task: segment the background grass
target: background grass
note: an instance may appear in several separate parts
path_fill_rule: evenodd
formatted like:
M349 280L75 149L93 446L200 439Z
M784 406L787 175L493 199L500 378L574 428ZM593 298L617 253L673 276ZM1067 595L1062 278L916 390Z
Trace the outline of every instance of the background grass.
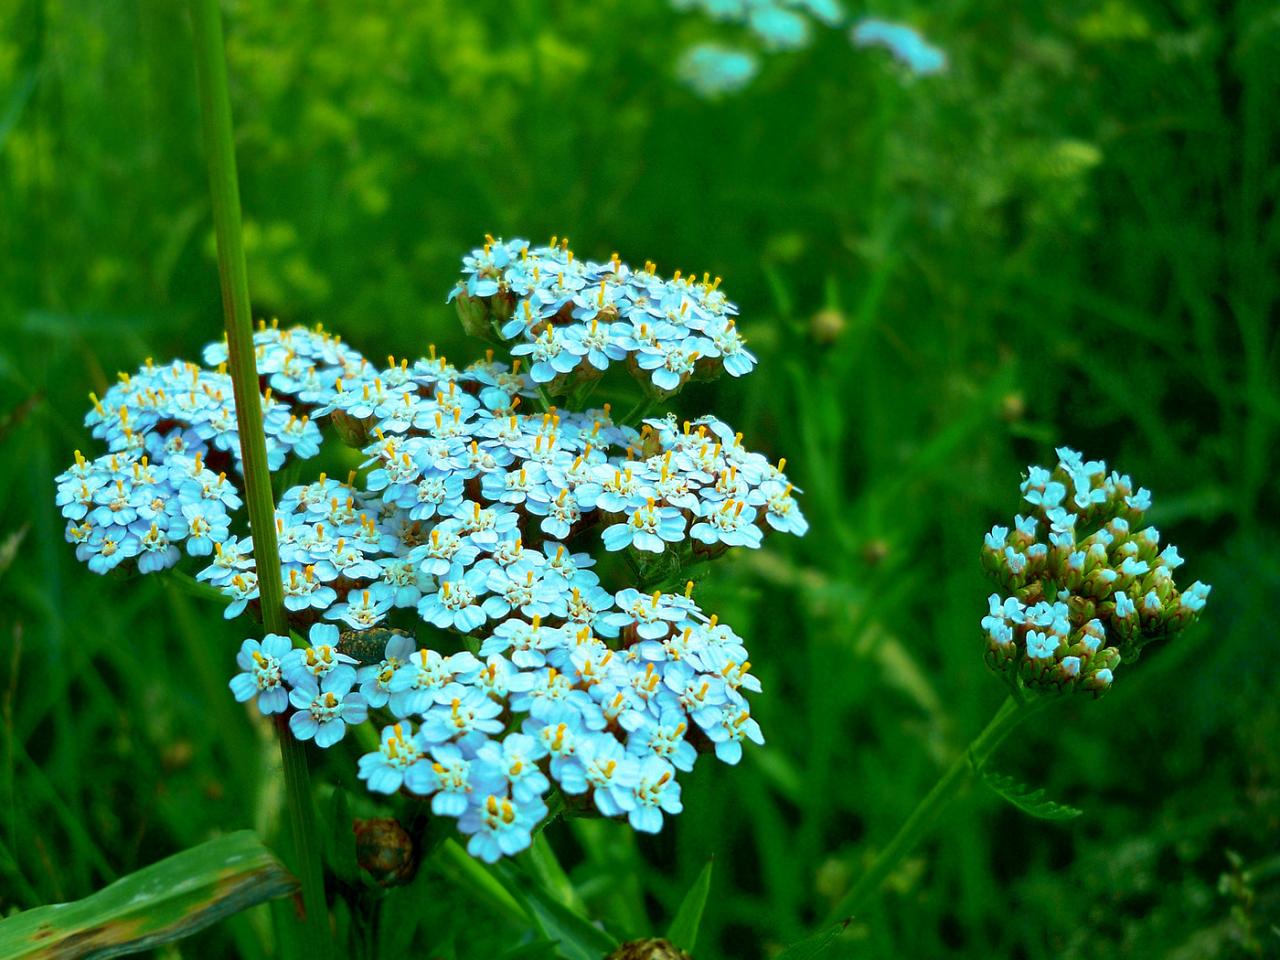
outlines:
M912 80L878 51L854 51L841 31L820 30L809 50L771 57L745 94L708 104L675 83L673 62L687 41L736 33L653 0L391 0L327 5L281 0L226 6L252 289L259 314L328 325L370 356L416 354L434 342L460 362L473 356L444 300L461 254L483 235L572 236L578 254L720 273L762 364L753 377L687 392L680 412L718 411L772 456L787 456L815 529L803 542L775 537L763 553L727 558L699 590L748 640L767 693L754 702L770 743L735 770L701 763L686 785L686 812L652 840L604 823L555 824L549 834L588 913L622 936L662 931L709 856L717 861L697 957L763 958L816 923L1003 696L981 662L978 623L987 590L976 561L982 532L1015 511L1019 472L1064 442L1111 461L1157 494L1151 519L1215 588L1203 625L1121 673L1111 695L1048 712L1005 747L996 765L1087 811L1065 825L1026 820L988 794L970 793L847 935L848 957L1280 957L1280 669L1277 665L1280 246L1280 8L1271 2L1127 1L884 3L870 12L911 20L950 55L946 75ZM76 564L52 502L52 476L85 446L84 397L148 355L192 357L219 333L220 309L185 6L160 0L0 0L0 893L0 913L75 896L220 831L278 828L281 804L271 741L224 689L245 623L224 624L218 607L159 583L98 579ZM425 956L495 957L524 932L435 861L382 911L386 935ZM271 955L289 929L263 907L180 945L187 956ZM348 760L328 758L319 779L363 796Z

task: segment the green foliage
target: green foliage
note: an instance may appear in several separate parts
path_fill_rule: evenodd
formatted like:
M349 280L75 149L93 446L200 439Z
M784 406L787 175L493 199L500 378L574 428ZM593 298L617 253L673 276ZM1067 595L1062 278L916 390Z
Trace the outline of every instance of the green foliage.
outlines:
M202 844L123 877L97 893L77 902L37 907L0 922L0 959L19 960L89 956L107 958L140 952L182 938L252 906L297 892L298 883L251 831L240 831Z
M666 939L677 946L688 951L693 951L696 945L699 929L711 886L712 872L714 861L709 860L685 895L667 931Z
M980 774L981 780L995 793L1018 809L1032 817L1049 820L1069 820L1080 816L1085 812L1078 808L1063 804L1047 799L1043 788L1035 790L1011 777L983 769Z
M773 456L787 456L815 532L725 560L696 596L748 638L765 691L755 709L769 743L733 770L700 763L685 786L685 812L652 839L602 821L555 821L546 834L586 918L626 941L666 929L712 854L717 875L699 924L697 960L757 960L806 939L1005 694L981 663L979 627L987 585L976 564L981 533L1014 510L1019 472L1064 442L1116 464L1157 495L1152 518L1215 591L1201 626L1136 664L1103 700L1048 710L1003 746L999 768L1089 808L1089 829L1059 829L987 801L958 803L867 912L827 944L827 957L1234 958L1279 955L1280 879L1265 870L1280 820L1280 662L1274 654L1275 598L1280 596L1280 363L1277 356L1280 31L1273 2L1132 1L891 5L949 53L949 74L906 82L885 58L823 31L809 50L770 56L746 93L707 105L672 79L680 45L730 30L654 1L436 0L315 4L225 4L251 288L257 313L328 325L370 355L418 353L431 341L459 362L473 358L444 299L463 251L484 233L570 234L582 255L713 271L743 309L742 328L763 361L753 377L694 388L678 399L681 414L713 409ZM93 577L75 562L52 504L51 479L87 441L84 396L145 357L189 356L220 333L220 307L188 25L183 5L150 0L6 0L0 59L0 543L24 531L0 585L0 913L88 896L115 878L228 830L251 827L287 851L277 753L267 729L227 696L232 654L248 625L223 623L219 604L151 578L125 583ZM550 940L501 880L445 840L407 887L361 893L385 956L546 956ZM185 956L280 956L291 918L253 909L182 943ZM350 755L314 758L316 782L342 785L353 816L371 816ZM564 883L522 861L519 876L563 904Z

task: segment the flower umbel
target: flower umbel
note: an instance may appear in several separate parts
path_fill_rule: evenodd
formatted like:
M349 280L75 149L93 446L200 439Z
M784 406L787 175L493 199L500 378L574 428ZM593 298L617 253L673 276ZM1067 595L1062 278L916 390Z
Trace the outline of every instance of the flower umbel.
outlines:
M1198 581L1180 592L1172 574L1184 562L1173 545L1161 548L1159 531L1141 523L1152 497L1145 488L1134 488L1131 479L1064 446L1053 469L1031 466L1020 490L1029 512L1016 516L1011 527L995 526L984 538L982 565L1004 592L990 595L988 613L983 619L987 662L997 671L1017 673L1028 687L1056 691L1082 690L1099 696L1110 687L1119 664L1136 660L1145 644L1181 631L1198 617L1212 588Z
M236 699L283 718L295 738L339 751L350 727L373 721L381 736L357 761L358 774L375 798L402 793L457 821L473 855L489 861L524 850L558 790L571 812L626 819L636 831L655 832L683 807L678 778L706 754L735 765L746 743L764 743L748 698L761 690L741 638L697 603L680 570L736 547L758 549L769 532L803 534L808 529L784 466L746 448L742 435L714 416L619 423L610 408L534 410L547 396L589 386L612 364L630 371L653 399L670 396L692 379L746 375L755 366L718 279L633 270L615 256L603 264L576 259L566 240L542 247L491 239L464 260L464 280L453 293L466 328L513 345L511 364L492 356L461 369L435 353L376 365L326 331L262 324L254 337L270 466L317 455L326 435L363 451L361 466L345 477L322 475L283 491L274 515L284 607L294 640L280 632L243 641L230 687ZM86 423L109 450L95 461L82 457L57 479L57 504L68 522L67 538L94 572L160 573L188 555L205 558L197 577L227 597L226 617L261 614L254 539L239 522L239 445L224 344L214 343L202 355L212 370L189 363L147 364L93 401Z

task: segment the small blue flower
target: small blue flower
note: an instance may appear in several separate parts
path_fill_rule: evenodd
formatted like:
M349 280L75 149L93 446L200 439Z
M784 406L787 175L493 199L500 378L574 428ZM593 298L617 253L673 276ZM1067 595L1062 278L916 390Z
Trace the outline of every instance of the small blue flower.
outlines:
M719 543L729 546L743 546L758 548L761 544L762 532L755 524L756 512L743 501L726 500L723 504L704 506L701 513L702 519L693 525L689 532L692 538L708 545Z
M635 803L627 815L633 829L649 833L657 833L662 829L662 812L672 815L679 814L683 809L680 798L680 786L675 777L675 771L671 764L659 757L653 756L645 759L640 765L637 784L634 789Z
M510 799L489 794L482 804L469 807L459 820L459 830L471 836L467 848L470 854L488 863L495 863L503 856L511 856L528 848L532 841L532 831L546 814L547 809L540 799L527 803L514 802Z
M425 597L418 603L418 613L422 619L441 629L453 628L463 633L470 633L482 625L488 618L480 597L487 593L487 578L482 570L472 569L459 580L442 582L438 592Z
M636 805L635 788L640 782L640 763L627 755L622 745L610 735L595 735L579 738L574 756L565 762L561 769L559 780L562 789L569 795L580 795L590 790L597 809L606 817L615 817L631 811Z
M243 671L232 678L229 685L237 702L245 702L257 697L257 707L263 715L282 713L288 707L289 697L284 684L282 661L292 648L290 638L268 632L261 642L253 638L245 639L236 658L237 664Z
M489 736L502 732L503 724L498 718L503 710L502 705L473 689L464 697L452 699L448 705L438 704L430 708L423 716L423 723L419 732L425 742L434 744L454 741L471 753L487 741Z
M304 741L313 739L318 746L325 749L343 739L348 725L363 723L367 715L367 708L362 696L351 689L354 682L354 671L347 673L336 673L325 677L318 687L313 679L294 687L290 694L290 701L297 711L290 716L289 725L295 737Z
M375 793L393 794L401 788L413 767L419 765L425 766L427 762L413 739L405 739L405 724L401 723L383 728L379 750L360 756L358 763L358 777L366 782L369 789Z
M522 733L511 733L500 743L489 741L478 748L473 768L475 784L478 790L501 795L509 792L517 803L528 804L540 799L550 787L550 782L538 766L538 761L547 754L547 748L540 740Z
M338 651L337 647L339 636L337 628L330 624L316 623L310 628L309 637L310 647L292 649L283 657L282 664L285 678L293 686L315 685L330 677L345 682L348 689L356 682L356 671L352 665L356 662L353 658Z
M460 748L453 744L440 744L428 748L432 763L414 764L404 774L404 785L411 792L421 796L432 796L432 813L438 816L460 817L466 812L471 791L471 762L465 758Z
M482 666L479 660L468 652L463 651L446 657L433 650L422 649L409 656L406 662L397 668L387 687L390 692L389 706L395 715L401 717L425 713L435 704L447 704L468 695L467 686L479 672Z
M1210 586L1197 581L1181 594L1180 601L1180 607L1198 614L1203 609L1211 590Z
M737 92L746 87L757 73L759 66L758 59L748 51L726 47L715 43L702 43L689 48L682 55L677 66L677 74L682 81L700 95L707 98L714 98Z
M715 752L718 759L730 765L735 765L740 761L742 754L742 740L749 740L759 745L764 744L764 738L758 722L751 716L748 710L735 704L728 703L722 706L719 722L706 729L706 734L715 746Z
M352 589L348 594L345 602L332 606L325 614L327 618L341 620L355 630L369 629L381 622L396 603L397 591L386 582L375 582L365 589ZM382 573L382 566L377 569Z
M1050 633L1032 630L1027 633L1027 652L1028 656L1039 659L1052 657L1058 648L1059 638Z
M631 513L626 522L615 524L606 528L601 536L606 549L615 552L631 546L638 550L655 553L663 553L667 543L679 542L684 536L686 522L681 511L671 507L657 507L651 499L647 505L638 508Z
M215 544L224 543L228 539L230 518L221 503L201 502L182 504L181 513L187 524L186 550L190 556L208 556L213 553Z

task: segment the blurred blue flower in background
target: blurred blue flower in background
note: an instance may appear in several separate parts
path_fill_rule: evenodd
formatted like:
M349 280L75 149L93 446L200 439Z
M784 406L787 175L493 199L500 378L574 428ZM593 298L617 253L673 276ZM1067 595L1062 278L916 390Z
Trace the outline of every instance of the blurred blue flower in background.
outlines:
M689 48L682 55L677 66L677 74L681 81L703 97L714 98L737 92L745 88L758 72L759 63L757 58L748 51L728 47L713 43L702 43Z
M917 75L927 75L942 72L947 66L947 57L943 50L927 42L917 30L904 24L898 24L874 18L868 18L856 23L851 32L851 41L857 47L882 46L889 50L896 59Z
M837 26L843 20L844 12L836 0L672 0L677 9L700 8L712 18L723 21L745 23L769 49L793 49L804 46L809 40L809 24L805 13L829 26Z

